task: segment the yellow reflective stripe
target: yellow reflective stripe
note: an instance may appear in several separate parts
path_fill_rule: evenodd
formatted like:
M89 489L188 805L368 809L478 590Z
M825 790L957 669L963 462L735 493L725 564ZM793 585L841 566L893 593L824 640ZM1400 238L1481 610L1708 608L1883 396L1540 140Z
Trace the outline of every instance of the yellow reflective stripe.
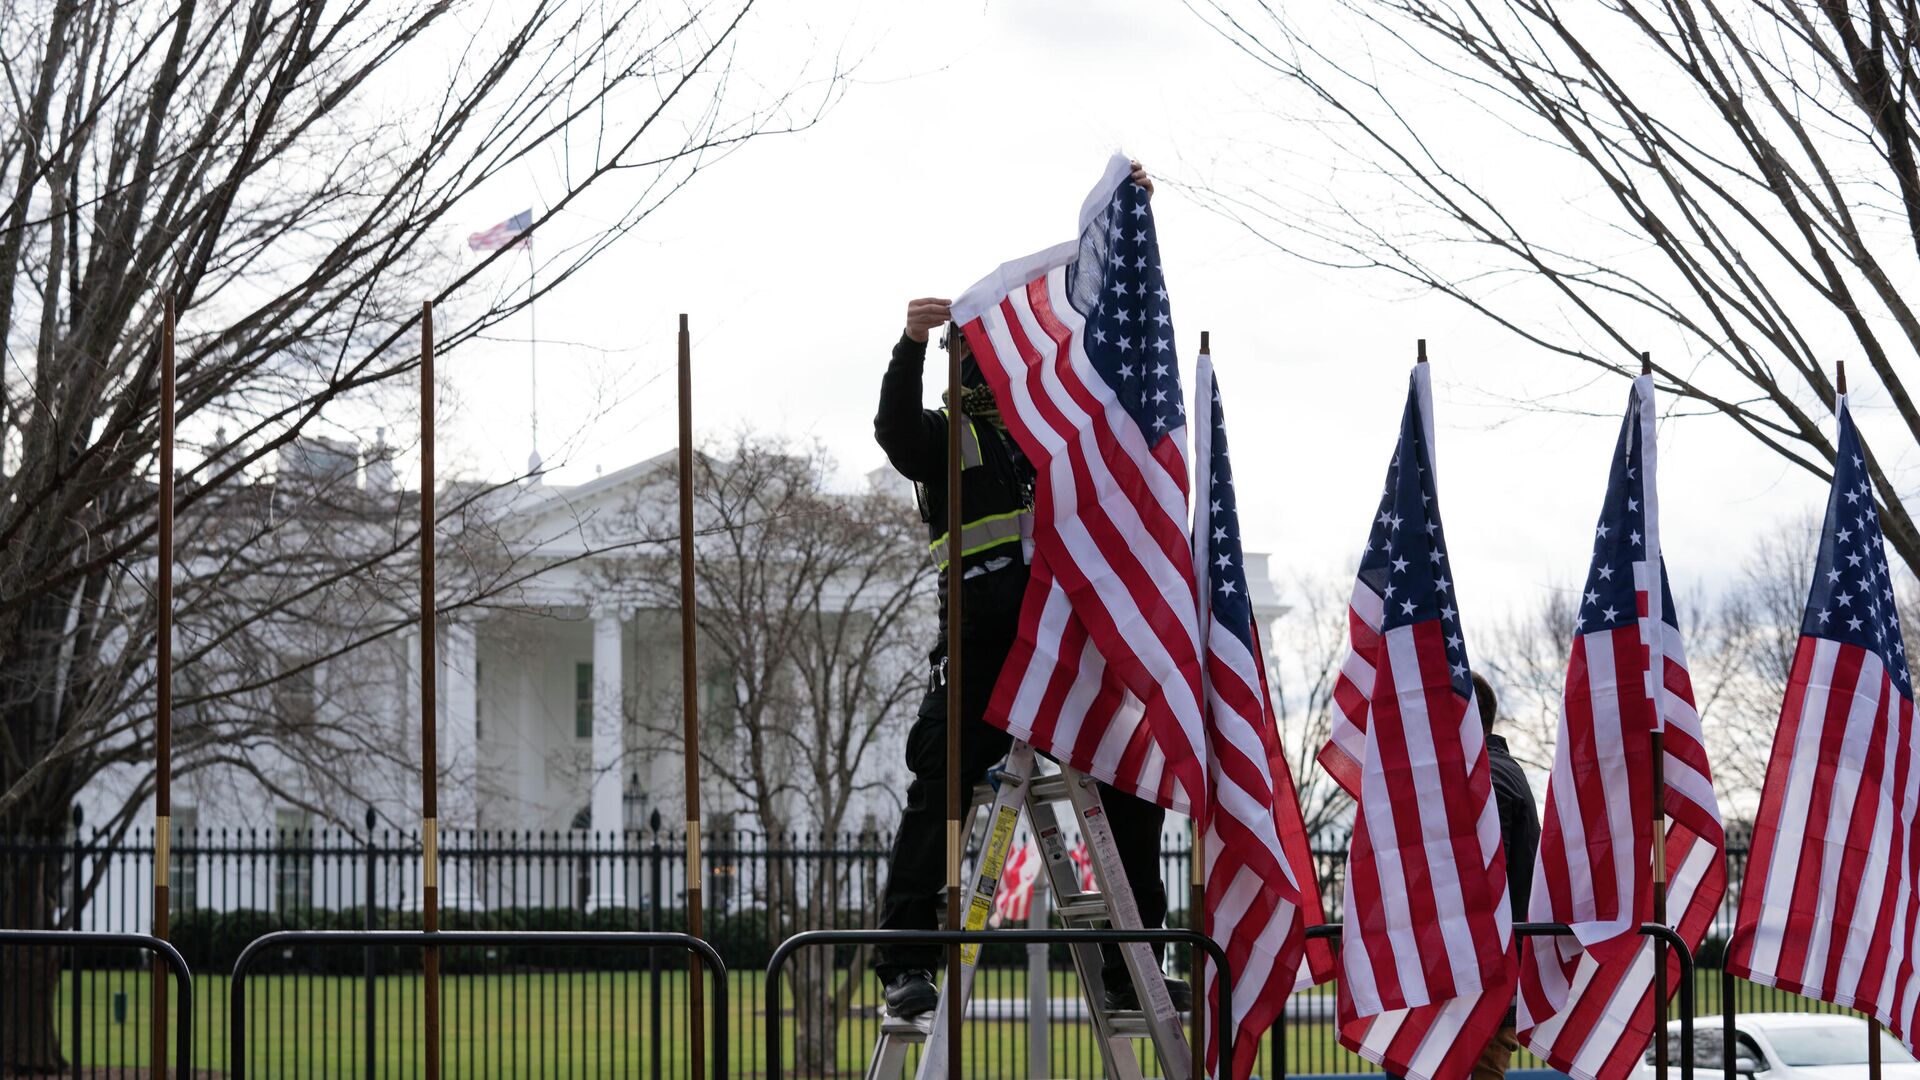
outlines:
M962 469L972 468L982 464L983 460L979 444L977 430L969 417L962 439ZM943 407L940 411L943 416L948 415L948 410Z
M985 517L964 524L961 531L962 558L1021 539L1020 519L1028 515L1030 511L1019 510ZM944 569L949 561L947 554L949 534L930 542L931 553L937 566Z

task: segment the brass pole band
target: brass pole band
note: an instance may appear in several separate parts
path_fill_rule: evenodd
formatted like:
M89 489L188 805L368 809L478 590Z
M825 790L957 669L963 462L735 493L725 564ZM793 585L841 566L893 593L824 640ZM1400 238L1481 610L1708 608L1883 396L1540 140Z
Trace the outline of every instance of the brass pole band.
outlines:
M170 875L170 815L158 815L155 820L155 884L163 885L168 882Z
M697 881L697 871L701 863L701 830L700 819L687 819L686 826L686 859L691 870L689 881ZM698 888L697 884L691 887Z
M423 888L437 888L437 818L426 818L423 822Z
M1197 887L1203 887L1205 883L1205 836L1196 830L1195 839L1192 852L1191 869L1191 883Z
M948 858L948 886L957 889L961 883L961 823L956 820L948 820L947 852Z

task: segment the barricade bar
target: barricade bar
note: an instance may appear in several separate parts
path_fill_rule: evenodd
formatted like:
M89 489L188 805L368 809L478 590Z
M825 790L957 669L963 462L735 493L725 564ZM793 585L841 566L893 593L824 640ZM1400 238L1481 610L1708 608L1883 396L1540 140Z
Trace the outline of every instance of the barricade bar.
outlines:
M1681 964L1681 980L1678 988L1681 1013L1681 1080L1693 1080L1694 1070L1693 1020L1695 1008L1693 955L1682 937L1671 928L1662 924L1649 922L1639 925L1637 932L1646 936L1662 939L1673 949ZM1540 922L1514 923L1513 930L1519 936L1560 936L1573 934L1571 927L1564 923ZM1338 940L1342 937L1343 925L1335 923L1308 927L1306 937ZM1731 1023L1728 1024L1728 1044L1723 1049L1723 1057L1728 1063L1727 1080L1734 1080L1731 1068ZM1284 1062L1276 1061L1275 1080L1285 1080ZM1277 1023L1285 1024L1284 1014Z
M912 944L950 946L970 944L1124 944L1135 943L1190 946L1205 951L1221 975L1219 1000L1212 1010L1220 1062L1231 1062L1233 1046L1231 966L1224 948L1211 938L1190 929L1165 928L1148 930L1101 929L1008 929L908 931L898 930L819 930L802 932L786 939L775 949L768 964L764 992L766 1047L763 1076L768 1080L782 1080L784 1029L779 982L788 957L800 949L814 946ZM1205 1001L1205 987L1193 987L1197 1007Z
M424 948L500 945L545 946L597 946L643 950L666 948L682 949L697 956L715 973L713 1041L713 1080L728 1080L727 968L716 950L703 939L677 932L560 931L436 931L386 930L303 931L272 932L250 942L235 961L229 993L229 1076L241 1080L246 1076L246 1034L245 981L254 959L272 949L296 946L349 947L392 946Z
M0 929L0 948L23 946L46 946L71 949L90 948L138 948L155 954L171 971L177 994L175 1049L175 1072L183 1078L191 1076L191 1053L193 1001L192 992L192 973L183 957L171 943L150 934L86 931L32 930ZM73 978L78 979L80 973L76 968Z

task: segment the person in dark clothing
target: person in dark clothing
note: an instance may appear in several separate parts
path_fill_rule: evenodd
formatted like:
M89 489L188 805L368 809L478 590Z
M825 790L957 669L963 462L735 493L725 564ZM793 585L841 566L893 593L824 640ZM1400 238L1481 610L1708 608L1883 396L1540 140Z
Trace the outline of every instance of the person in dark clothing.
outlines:
M905 760L912 778L890 856L879 924L881 929L933 929L945 880L946 689L948 552L946 411L923 408L923 371L930 332L950 319L949 300L926 298L909 303L906 326L883 379L874 435L895 469L914 483L922 515L929 523L934 560L940 568L939 636L929 655L931 681L907 738ZM1012 646L1029 575L1022 539L1033 498L1034 471L999 418L994 398L972 357L962 357L964 430L959 561L962 575L961 776L971 787L1008 753L1012 737L983 719L997 678ZM1143 925L1157 928L1164 920L1168 902L1160 874L1160 831L1166 813L1160 806L1102 785L1102 800ZM941 956L937 947L898 945L877 950L876 966L892 1014L909 1018L933 1008L939 999L931 975ZM1137 1008L1136 996L1118 949L1108 949L1102 959L1108 1008ZM1168 989L1178 1008L1190 1008L1191 990L1180 980L1168 979ZM955 348L966 349L955 328Z
M1471 674L1485 735L1486 747L1505 856L1512 919L1517 923L1526 920L1541 829L1536 804L1524 771L1511 756L1503 736L1492 733L1497 713L1497 698L1490 684L1477 673ZM1483 1051L1472 1073L1474 1080L1498 1080L1505 1076L1513 1052L1519 1049L1515 1031L1516 1013L1510 1007L1500 1027Z

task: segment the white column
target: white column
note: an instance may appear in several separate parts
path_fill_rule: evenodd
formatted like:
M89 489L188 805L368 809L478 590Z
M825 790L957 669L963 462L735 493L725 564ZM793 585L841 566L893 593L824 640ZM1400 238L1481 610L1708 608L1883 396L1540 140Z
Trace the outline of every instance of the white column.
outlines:
M472 845L470 831L476 827L478 806L477 707L477 632L470 622L448 622L444 631L438 775L442 778L440 809L442 847ZM449 907L472 907L475 897L470 863L454 858L443 865L442 904Z
M619 611L595 609L594 616L593 673L593 721L590 810L591 826L597 841L618 845L617 836L623 827L624 690L622 632L624 619ZM595 860L590 907L626 906L626 877L613 860Z

